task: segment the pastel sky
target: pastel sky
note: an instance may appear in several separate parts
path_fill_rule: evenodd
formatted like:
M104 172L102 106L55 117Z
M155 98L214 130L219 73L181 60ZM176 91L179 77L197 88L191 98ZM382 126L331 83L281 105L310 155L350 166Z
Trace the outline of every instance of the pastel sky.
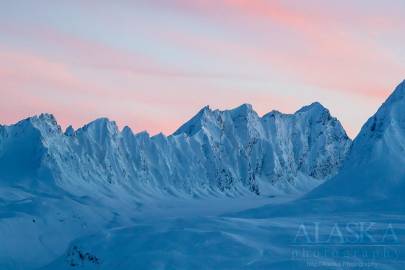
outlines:
M386 98L397 84L405 78L405 0L374 1L370 0L294 0L275 1L257 0L205 0L75 1L15 0L1 2L0 10L0 124L10 124L28 116L44 112L53 113L63 127L70 123L76 128L98 117L107 117L116 121L121 126L128 125L136 131L148 130L152 135L162 131L168 135L190 118L202 107L208 104L213 108L225 109L235 107L243 103L251 103L260 115L275 109L290 114L302 106L317 100L327 107L342 123L351 137L355 136L364 122Z

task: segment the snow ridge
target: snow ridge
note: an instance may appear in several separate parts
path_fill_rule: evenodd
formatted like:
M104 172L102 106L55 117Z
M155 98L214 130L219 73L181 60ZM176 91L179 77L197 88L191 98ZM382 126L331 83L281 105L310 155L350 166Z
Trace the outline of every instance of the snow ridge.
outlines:
M335 174L343 161L351 143L339 121L331 116L328 110L318 103L313 103L292 114L284 114L274 111L260 118L250 104L244 104L234 109L222 111L205 107L171 136L160 134L152 137L146 132L135 134L127 126L120 132L115 122L102 117L76 130L69 126L64 133L51 114L43 114L26 119L14 125L1 127L0 154L0 178L4 184L7 178L12 178L13 185L26 186L39 185L45 188L51 184L78 195L93 194L95 186L103 194L119 194L124 191L132 196L153 195L162 193L174 195L195 195L224 193L231 195L238 195L249 191L258 194L271 188L284 191L308 188L307 180L317 184ZM16 161L10 157L20 157Z

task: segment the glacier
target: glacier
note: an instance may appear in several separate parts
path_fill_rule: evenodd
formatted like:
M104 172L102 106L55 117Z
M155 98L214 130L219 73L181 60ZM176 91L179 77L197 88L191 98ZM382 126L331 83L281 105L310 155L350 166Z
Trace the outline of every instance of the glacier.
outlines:
M205 107L169 137L162 134L151 136L145 132L135 134L127 126L120 131L114 122L103 117L76 130L69 126L64 133L52 115L46 114L32 117L10 126L0 126L0 240L0 269L313 269L401 269L405 263L404 167L405 125L405 80L368 121L352 143L340 123L320 103L313 103L290 115L273 111L261 117L247 103L230 110L220 111ZM306 242L296 242L302 228L307 228ZM362 232L365 226L371 230L365 232L365 239L351 239Z

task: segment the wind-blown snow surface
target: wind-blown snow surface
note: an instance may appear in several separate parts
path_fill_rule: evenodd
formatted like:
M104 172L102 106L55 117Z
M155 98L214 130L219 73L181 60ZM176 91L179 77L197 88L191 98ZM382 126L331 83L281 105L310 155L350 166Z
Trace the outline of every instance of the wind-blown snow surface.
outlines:
M404 254L405 248L402 244L405 240L405 215L363 213L338 214L286 217L275 216L264 218L211 217L164 219L149 221L140 221L136 226L116 229L85 237L72 242L65 254L47 266L42 270L61 269L126 269L272 269L282 270L299 269L402 269L405 264ZM310 240L305 240L305 236L299 235L299 228L306 228ZM363 226L367 228L364 239L362 231ZM348 223L352 232L346 228ZM358 236L360 240L351 240ZM316 223L319 227L318 234L316 227Z

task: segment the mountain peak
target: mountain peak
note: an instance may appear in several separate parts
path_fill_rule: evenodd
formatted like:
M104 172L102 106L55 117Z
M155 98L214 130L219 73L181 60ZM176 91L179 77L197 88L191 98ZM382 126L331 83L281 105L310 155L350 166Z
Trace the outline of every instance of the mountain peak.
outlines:
M229 110L229 112L231 116L234 120L240 117L246 118L250 115L254 115L258 118L257 114L253 109L252 105L245 103L233 109Z
M122 130L122 134L124 134L124 136L134 136L134 134L132 130L129 126L125 126Z
M70 137L74 135L75 132L72 126L70 124L66 129L64 135L65 133L65 135Z
M204 107L198 112L198 113L173 133L173 135L178 135L182 133L184 133L190 136L194 135L196 133L201 129L203 124L204 118L211 114L213 112L209 106L208 105Z
M387 99L380 107L376 113L365 123L355 141L357 146L357 144L369 144L368 140L372 138L377 139L383 138L384 133L391 128L396 133L396 137L400 136L405 136L403 123L405 122L405 79L397 86L393 92Z
M39 130L43 133L59 133L61 132L61 128L58 124L55 117L51 114L47 113L41 113L41 114L30 117L17 123L17 125L23 125L27 124Z
M238 112L246 112L253 111L253 109L252 105L247 103L243 103L243 104L231 110L231 111Z
M280 117L289 117L290 115L291 114L286 114L281 112L277 110L273 110L263 115L262 118L264 120L271 118Z
M219 115L228 115L234 120L240 117L246 117L252 113L257 115L250 104L245 103L230 110L219 111L221 110L213 110L208 106L203 107L196 115L187 122L180 127L173 135L177 135L183 133L191 136L195 134L199 131L204 127L209 129L217 127L217 122Z
M56 119L53 114L47 113L42 113L37 117L40 119L50 121L55 121L56 123Z
M232 114L230 115L246 115L252 112L254 112L252 105L247 103L245 103L241 105L230 110L228 111Z
M86 131L91 130L97 133L101 131L106 130L111 134L115 134L118 133L118 128L115 121L111 121L107 118L106 117L102 117L92 121L81 128L77 131Z
M89 125L95 125L99 126L102 125L100 126L109 125L114 125L112 126L116 125L115 121L111 121L107 118L105 117L102 117L98 118L89 123Z
M309 105L307 105L298 110L296 113L302 113L311 111L320 112L328 111L328 109L324 107L321 103L317 102L314 102Z
M200 112L204 113L202 112L207 112L211 111L211 109L209 105L207 105L203 107L200 111Z
M53 114L46 113L42 113L38 115L35 115L24 120L22 121L29 121L33 123L40 123L38 122L47 123L53 125L57 125L57 123L56 119Z
M391 95L389 97L385 103L390 103L395 102L399 100L405 100L405 80L403 80L395 89Z

